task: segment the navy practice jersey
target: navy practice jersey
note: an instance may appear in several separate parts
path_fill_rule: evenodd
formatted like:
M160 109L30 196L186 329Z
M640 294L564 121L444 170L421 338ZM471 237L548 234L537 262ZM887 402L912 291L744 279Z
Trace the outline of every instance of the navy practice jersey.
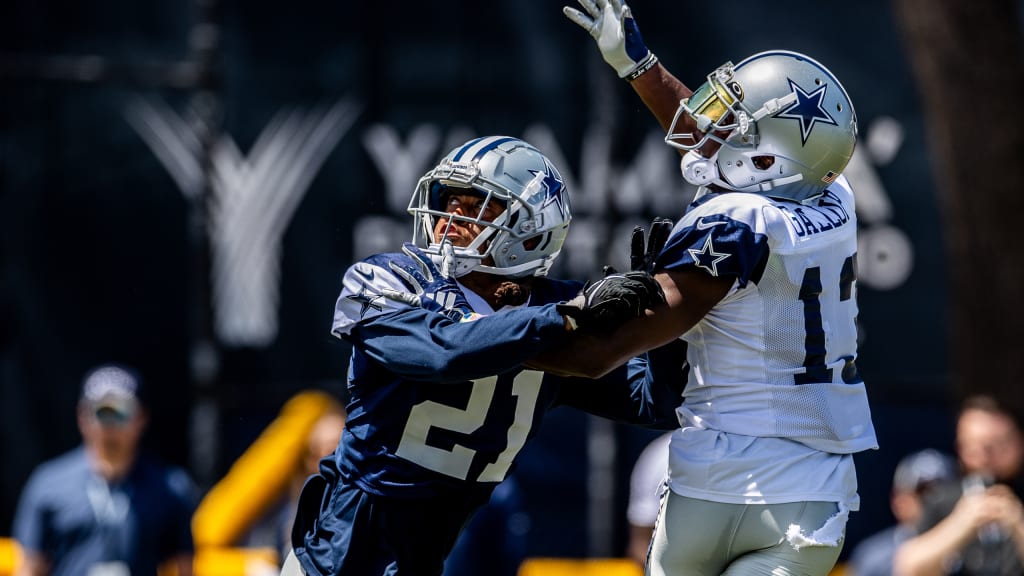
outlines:
M569 335L555 303L573 298L581 288L581 283L534 277L529 306L495 313L470 321L456 322L440 314L382 297L382 289L413 291L391 267L415 268L407 254L374 255L348 269L336 308L333 332L354 345L348 375L348 419L338 451L321 462L321 474L330 481L340 476L374 495L427 498L453 487L489 490L506 477L518 452L537 431L544 412L561 403L625 422L669 429L677 426L673 409L679 404L683 381L683 354L677 345L654 352L666 357L655 364L661 372L656 383L645 358L636 359L599 380L557 377L521 368L523 362L562 343Z

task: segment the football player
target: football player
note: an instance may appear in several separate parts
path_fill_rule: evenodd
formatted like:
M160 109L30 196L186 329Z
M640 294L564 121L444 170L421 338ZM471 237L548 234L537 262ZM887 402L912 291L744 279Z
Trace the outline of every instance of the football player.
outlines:
M604 59L629 83L667 132L666 143L680 150L683 178L699 187L696 198L676 225L654 265L655 277L665 291L667 303L628 323L607 338L576 339L565 348L530 363L532 367L596 376L646 350L682 338L688 345L689 376L679 413L681 426L670 439L669 486L649 550L647 571L651 575L716 574L827 575L839 556L849 511L859 508L853 453L877 447L865 386L857 369L856 222L853 193L842 173L853 152L857 133L856 115L845 89L827 68L806 55L777 49L720 66L694 92L668 72L644 43L629 7L619 0L580 0L581 10L566 6L565 15L592 35Z
M373 255L347 269L335 310L333 333L353 345L348 378L347 424L336 452L321 461L320 473L310 478L300 496L292 549L281 574L337 575L438 574L462 527L513 467L517 454L537 431L544 413L557 405L570 405L608 418L672 429L681 386L668 376L662 388L643 383L653 379L644 358L596 380L548 376L522 367L523 361L585 331L604 334L663 300L657 283L645 272L613 273L591 284L549 279L546 274L560 251L571 220L569 194L557 169L535 147L517 138L494 136L474 139L451 151L419 181L408 208L415 221L414 240L399 253ZM667 348L661 369L679 370L684 357Z

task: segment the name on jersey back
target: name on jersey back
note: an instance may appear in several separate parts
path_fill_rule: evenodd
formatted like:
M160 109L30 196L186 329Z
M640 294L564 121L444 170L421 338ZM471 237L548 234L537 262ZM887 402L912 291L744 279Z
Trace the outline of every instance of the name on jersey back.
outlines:
M798 236L803 237L838 228L851 220L849 214L839 198L830 191L826 191L819 199L816 206L806 205L794 206L779 203L775 205L788 215Z

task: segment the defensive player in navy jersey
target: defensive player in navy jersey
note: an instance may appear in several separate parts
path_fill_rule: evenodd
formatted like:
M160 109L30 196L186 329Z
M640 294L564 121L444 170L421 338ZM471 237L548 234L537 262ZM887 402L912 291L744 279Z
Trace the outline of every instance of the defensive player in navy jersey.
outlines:
M564 243L571 217L568 192L558 171L534 146L515 138L494 136L474 139L453 150L419 181L408 209L415 219L414 241L398 253L374 255L348 268L335 311L332 333L353 344L348 377L348 420L336 453L321 461L320 474L312 477L303 490L293 533L293 549L281 573L319 575L437 575L464 524L508 474L521 448L535 433L546 410L565 404L618 420L672 429L681 386L671 373L657 380L665 386L643 385L654 378L644 357L597 380L548 376L522 367L523 361L588 329L602 334L663 300L657 283L642 272L609 275L581 289L582 284L545 277ZM660 369L679 371L684 357L666 349Z
M597 376L644 350L680 339L688 344L689 375L669 449L669 485L649 551L647 570L650 575L827 575L839 556L849 511L859 508L853 453L877 447L864 383L857 370L856 219L853 194L842 173L854 151L857 119L846 91L829 69L803 54L779 50L761 53L717 68L695 92L671 75L644 44L629 8L619 0L580 0L581 10L566 6L564 13L593 36L604 59L628 81L667 132L666 142L681 151L683 178L701 187L655 261L654 272L666 295L666 303L604 338L575 339L562 349L531 361L531 367Z

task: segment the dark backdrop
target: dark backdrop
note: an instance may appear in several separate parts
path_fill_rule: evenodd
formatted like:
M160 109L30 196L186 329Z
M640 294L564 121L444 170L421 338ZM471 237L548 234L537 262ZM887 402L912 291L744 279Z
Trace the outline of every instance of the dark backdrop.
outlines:
M412 229L403 210L415 178L452 145L472 135L500 133L528 138L553 158L570 180L577 219L556 273L582 277L595 275L606 261L623 265L627 230L655 215L677 216L691 191L681 183L675 153L660 143L661 133L628 87L601 61L590 37L560 15L561 2L243 2L15 0L0 7L0 420L1 429L0 534L8 533L16 497L32 466L77 444L74 410L81 374L97 363L115 360L138 366L150 385L156 408L147 444L168 460L189 468L204 485L216 479L294 392L311 387L341 390L348 349L327 334L341 273L355 258L401 243ZM868 382L882 449L858 456L863 508L849 523L849 543L890 522L886 496L895 460L911 449L928 446L950 449L942 247L919 100L887 2L854 3L730 0L707 5L636 0L632 6L648 43L674 73L694 87L721 62L775 47L804 51L824 62L842 79L858 110L862 138L854 181L861 213L860 285L861 369ZM207 387L197 387L193 343L209 322L202 287L209 268L193 237L195 209L125 117L128 106L140 96L188 116L200 87L209 89L217 105L212 120L245 154L281 109L305 110L346 100L359 114L327 156L283 234L277 337L267 346L220 346L218 370ZM622 554L624 497L629 466L651 433L616 426L615 500L605 519L587 518L587 439L593 423L581 414L555 411L539 439L525 450L520 471L533 520L529 536L531 555ZM202 57L203 18L215 25L209 68L175 67ZM196 430L194 404L201 398L218 414L215 430ZM591 526L604 521L614 525L613 549L594 545ZM203 446L217 449L200 460Z

